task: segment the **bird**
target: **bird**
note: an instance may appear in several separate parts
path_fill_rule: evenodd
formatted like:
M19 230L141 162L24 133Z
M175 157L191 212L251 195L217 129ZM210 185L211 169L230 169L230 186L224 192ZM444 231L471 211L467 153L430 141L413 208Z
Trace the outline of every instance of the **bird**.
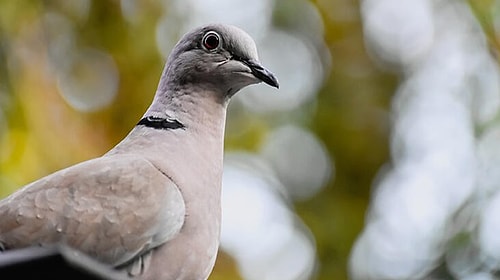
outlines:
M104 155L63 169L28 184L0 201L0 251L6 252L18 248L64 244L81 252L135 279L207 279L213 269L218 251L221 222L221 197L225 122L228 103L232 96L244 87L262 82L279 89L277 77L259 62L256 44L250 35L238 27L225 24L208 24L194 29L182 36L168 57L151 105L125 138Z

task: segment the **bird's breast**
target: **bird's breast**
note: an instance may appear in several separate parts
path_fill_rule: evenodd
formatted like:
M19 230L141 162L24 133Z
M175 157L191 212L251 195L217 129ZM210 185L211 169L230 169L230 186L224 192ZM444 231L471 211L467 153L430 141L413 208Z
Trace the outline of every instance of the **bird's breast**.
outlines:
M186 211L184 223L176 237L156 249L153 254L152 267L159 267L165 269L160 271L156 269L147 272L143 279L206 279L210 273L214 265L219 245L221 218L221 195L223 154L222 135L219 140L215 137L204 136L197 138L171 138L168 143L164 143L164 148L155 146L160 149L153 153L143 153L162 173L167 174L178 187L183 197Z

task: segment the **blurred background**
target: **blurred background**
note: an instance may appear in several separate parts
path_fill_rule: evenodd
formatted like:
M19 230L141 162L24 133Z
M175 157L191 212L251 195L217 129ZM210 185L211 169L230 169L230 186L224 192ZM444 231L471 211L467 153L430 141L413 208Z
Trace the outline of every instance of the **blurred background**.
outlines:
M280 80L280 91L259 84L242 90L231 102L227 121L223 200L222 248L211 280L237 279L262 280L338 279L497 279L500 275L500 139L500 76L497 60L500 31L500 0L253 0L154 0L74 1L0 1L0 197L5 197L20 186L64 167L105 153L127 134L150 104L166 57L180 36L195 26L211 22L231 23L243 28L256 39L261 60Z

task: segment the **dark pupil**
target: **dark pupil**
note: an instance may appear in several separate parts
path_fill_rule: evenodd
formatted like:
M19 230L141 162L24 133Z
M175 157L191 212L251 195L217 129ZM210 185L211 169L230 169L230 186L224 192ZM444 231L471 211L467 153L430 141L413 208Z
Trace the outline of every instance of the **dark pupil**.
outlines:
M205 40L204 44L207 49L211 50L217 48L218 44L219 44L219 40L217 36L213 35L208 35L205 39Z

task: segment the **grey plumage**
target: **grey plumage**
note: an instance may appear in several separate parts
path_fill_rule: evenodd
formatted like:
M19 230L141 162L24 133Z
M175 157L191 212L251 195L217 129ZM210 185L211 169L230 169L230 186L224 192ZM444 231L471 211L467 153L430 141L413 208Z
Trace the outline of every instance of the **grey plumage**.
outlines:
M259 64L255 44L249 35L236 27L225 25L208 25L196 29L182 37L168 58L153 102L142 119L124 140L105 155L64 169L31 183L0 202L0 246L6 250L37 245L49 245L62 242L114 267L140 279L206 279L212 270L218 249L220 228L220 199L222 171L223 139L227 104L231 96L245 86L263 81L278 88L277 78Z

